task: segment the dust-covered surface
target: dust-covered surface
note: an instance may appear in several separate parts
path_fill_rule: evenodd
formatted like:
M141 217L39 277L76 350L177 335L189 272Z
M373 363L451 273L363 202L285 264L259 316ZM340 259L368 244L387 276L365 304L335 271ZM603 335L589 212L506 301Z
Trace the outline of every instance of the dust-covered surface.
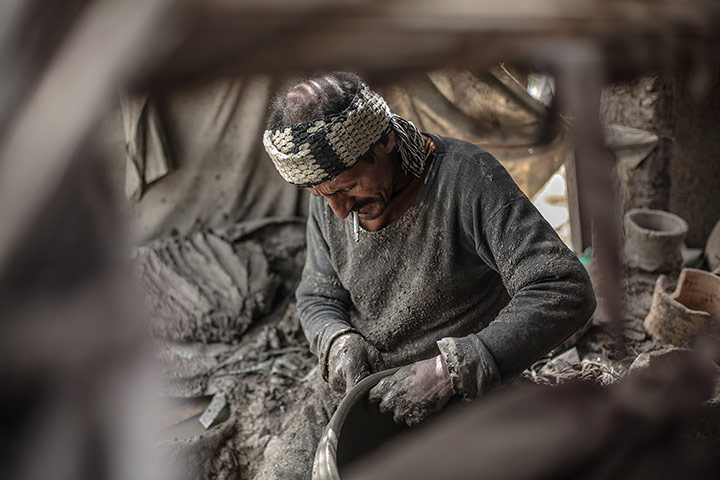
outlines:
M620 325L613 324L607 316L602 299L598 297L598 306L587 331L574 342L568 343L535 363L522 374L521 383L529 381L540 384L557 385L576 379L589 380L606 386L623 380L630 370L647 367L648 360L657 357L666 357L676 351L688 352L688 345L672 345L654 340L648 333L643 324L652 304L655 285L660 273L650 273L624 265L622 273L622 283L619 290L623 306ZM715 395L698 417L709 418L713 426L720 426L720 383L716 383ZM668 278L667 291L675 290L680 269L664 274ZM597 266L592 263L587 267L596 289L599 279ZM720 370L715 364L716 380L720 382ZM711 337L706 337L705 342L718 342ZM720 440L720 436L713 434L715 441ZM707 430L709 425L702 425L702 429ZM699 422L694 428L700 428Z
M574 378L590 379L605 385L614 383L623 377L632 363L639 354L660 350L665 345L653 341L645 330L643 323L652 303L653 292L656 280L659 275L625 267L623 271L622 284L619 292L622 298L623 307L620 326L613 325L607 315L602 298L598 297L598 305L587 332L577 340L575 345L564 344L566 349L576 347L576 354L558 359L552 355L537 362L530 368L524 372L524 377L540 384L558 384ZM599 282L598 270L592 262L588 269L596 289ZM556 350L553 354L559 356L565 352Z
M304 223L297 219L271 218L265 220L246 222L218 231L200 231L183 238L175 237L159 240L135 249L133 266L139 280L151 318L150 329L153 336L175 341L184 341L236 343L255 320L269 314L277 299L291 295L304 261Z
M674 77L642 77L632 82L614 84L603 89L601 101L601 121L649 130L659 136L658 148L636 167L618 166L618 178L623 196L623 211L633 208L653 208L671 211L685 219L690 224L686 242L690 248L702 248L715 223L720 217L720 204L717 200L717 192L720 187L720 164L717 160L720 150L716 135L720 122L720 71L716 66L698 76L683 73Z
M668 79L659 77L642 77L628 83L613 84L603 89L601 97L601 121L646 130L657 134L660 138L657 148L635 168L620 164L617 172L623 212L631 208L651 208L667 210L669 206L670 186L670 159L674 124L673 111L673 95L672 84Z
M629 373L639 371L654 372L672 371L672 365L676 363L676 357L691 358L689 349L654 341L644 328L643 322L650 310L655 283L658 275L624 267L620 292L623 303L620 329L610 323L603 308L601 299L588 331L568 350L555 351L552 355L540 360L523 373L520 383L531 382L548 385L566 384L575 379L587 380L606 386L626 380ZM710 399L685 420L679 428L685 442L684 447L691 443L704 451L720 448L720 369L717 355L714 363L708 361L703 367L713 370L714 391ZM675 289L679 270L667 275L669 279L668 290ZM685 392L666 392L662 402L675 401L675 397L681 397ZM632 400L638 407L649 399L640 395ZM594 282L598 281L597 269L591 264L589 270ZM668 368L650 368L652 362L665 362ZM650 411L659 406L660 402L644 406ZM713 347L717 352L717 343ZM706 339L713 342L718 340Z
M236 343L180 343L163 340L157 343L157 357L163 368L164 382L161 394L169 398L202 398L206 402L191 404L175 415L175 423L185 420L180 426L166 428L160 449L169 455L179 478L249 479L254 477L263 461L263 453L268 445L282 447L278 442L284 430L297 431L304 419L291 417L291 412L319 411L324 407L315 391L318 381L316 357L309 352L309 347L301 328L292 293L304 261L304 227L270 223L262 226L240 225L221 233L233 245L252 240L266 252L270 271L282 280L269 314L253 322ZM625 343L618 342L615 327L608 322L601 302L586 333L576 342L537 362L523 373L518 382L557 385L578 377L603 385L613 384L623 379L639 354L664 354L672 349L649 338L642 323L649 310L657 276L625 267L621 289L624 306L621 330ZM207 432L199 425L197 417L210 400L220 394L227 400L226 412ZM713 438L709 424L717 425L718 410L711 402L688 428L706 438ZM594 283L598 281L593 263L588 268ZM305 448L314 451L315 445Z
M255 319L267 313L270 309L279 280L269 272L269 265L263 249L257 242L251 241L242 242L234 246L224 238L211 232L198 232L185 239L171 238L156 242L151 246L138 249L135 259L135 267L139 272L139 280L148 300L153 336L179 341L222 342L231 343L237 341Z
M317 361L310 353L300 330L294 304L290 304L282 318L248 332L240 345L184 362L179 357L189 358L184 354L178 355L172 346L166 345L159 357L166 367L164 371L167 380L164 393L177 397L189 396L224 395L227 401L228 418L204 432L201 426L196 423L193 436L172 436L173 430L169 431L161 446L168 451L178 478L217 478L248 479L253 477L261 461L263 452L269 440L280 432L288 410L306 394L306 384ZM198 364L205 366L198 372ZM194 374L189 378L183 378L189 374Z
M101 120L95 141L107 161L101 162L112 178L112 186L121 200L130 189L134 175L139 174L148 182L151 178L152 163L147 162L137 171L131 153L136 140L133 134L139 130L147 135L146 140L138 147L151 148L150 134L162 131L165 135L170 174L144 186L140 200L123 201L121 205L131 225L134 242L145 242L174 235L184 237L200 230L217 229L237 222L274 216L306 215L309 194L285 182L275 171L262 146L262 135L270 101L275 92L284 87L282 78L253 74L246 76L208 80L197 85L155 90L146 102L151 111L135 110L126 119L121 108L113 108ZM134 125L136 129L124 129L124 120Z
M703 248L714 225L720 218L720 202L718 195L720 188L720 144L717 133L720 129L720 68L708 69L704 78L699 79L690 75L680 75L676 83L676 95L674 115L676 124L670 167L672 178L669 209L684 218L690 224L686 242L689 247Z
M306 384L317 362L310 352L300 326L293 295L305 258L305 222L291 219L271 219L241 224L211 234L231 244L242 259L249 244L251 254L262 254L267 264L267 276L276 278L275 295L269 299L269 314L246 323L244 332L233 329L233 323L226 324L226 331L217 333L216 338L228 341L208 343L208 337L195 339L205 341L179 342L164 338L156 338L156 358L162 372L161 396L166 398L166 415L162 418L161 449L169 458L177 478L222 478L245 479L252 478L261 460L263 450L273 434L277 435L288 410L305 394ZM213 397L222 396L227 404L213 426L206 430L199 423L198 417ZM153 329L155 333L167 330Z

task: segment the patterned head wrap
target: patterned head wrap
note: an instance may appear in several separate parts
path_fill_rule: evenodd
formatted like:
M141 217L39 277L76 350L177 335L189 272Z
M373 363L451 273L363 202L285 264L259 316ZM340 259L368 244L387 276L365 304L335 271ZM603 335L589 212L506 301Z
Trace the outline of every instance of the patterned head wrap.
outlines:
M383 98L364 85L343 112L307 122L265 131L263 138L264 147L285 180L300 187L311 187L332 179L351 167L391 130L395 132L396 144L405 172L416 176L422 175L424 160L424 139L413 124L392 113Z

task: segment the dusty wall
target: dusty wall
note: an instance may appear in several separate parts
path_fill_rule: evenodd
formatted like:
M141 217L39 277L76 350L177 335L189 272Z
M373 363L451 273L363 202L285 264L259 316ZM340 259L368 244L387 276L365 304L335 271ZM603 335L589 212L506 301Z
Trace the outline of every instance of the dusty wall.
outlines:
M720 128L720 68L706 78L706 87L698 90L698 78L684 75L671 79L655 77L644 77L629 83L613 84L603 90L601 102L601 120L606 123L614 123L649 130L661 136L658 148L635 169L618 165L618 181L623 212L630 208L643 207L665 209L677 214L688 222L689 228L686 244L690 247L702 248L710 232L720 217L720 146L718 139Z
M675 101L675 140L672 150L670 169L672 179L669 202L670 210L687 220L690 228L685 243L690 247L703 248L715 223L720 217L720 69L716 69L708 78L707 88L699 95L693 93L697 91L695 82L699 80L684 76L677 79Z
M606 87L602 92L600 117L602 122L622 125L651 131L660 137L658 148L634 169L618 164L618 180L623 211L641 207L663 209L668 209L670 196L670 170L671 138L674 124L673 117L673 94L672 83L659 77L642 77L632 82L615 84Z

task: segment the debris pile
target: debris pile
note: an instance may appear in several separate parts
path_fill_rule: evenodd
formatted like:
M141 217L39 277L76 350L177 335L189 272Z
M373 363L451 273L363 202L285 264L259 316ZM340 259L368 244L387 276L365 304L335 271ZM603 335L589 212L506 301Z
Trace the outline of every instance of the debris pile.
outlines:
M152 320L150 326L153 335L177 341L234 342L246 331L254 319L268 312L278 281L269 271L268 262L260 245L250 240L235 248L225 239L210 232L198 232L185 239L169 238L138 250L135 260L142 286L147 295Z
M198 232L184 239L170 238L139 248L135 255L135 262L153 308L151 332L155 339L155 357L163 375L159 394L164 399L160 446L177 470L174 478L216 478L251 479L267 443L280 429L288 408L303 397L306 383L316 363L301 329L293 295L305 260L305 223L296 219L267 219L238 224L221 231Z
M173 237L159 240L134 250L134 264L151 318L150 329L153 336L175 341L184 341L237 343L255 319L268 315L274 304L277 294L288 295L289 282L297 279L304 259L304 232L299 221L268 220L240 225L222 231L199 231L185 238ZM282 292L276 292L284 279L286 285Z

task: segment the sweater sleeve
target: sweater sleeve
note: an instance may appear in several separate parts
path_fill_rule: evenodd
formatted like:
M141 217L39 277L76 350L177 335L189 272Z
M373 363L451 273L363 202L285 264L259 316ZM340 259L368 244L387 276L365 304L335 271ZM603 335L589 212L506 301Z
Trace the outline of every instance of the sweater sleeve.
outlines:
M438 346L447 363L455 391L465 397L477 396L497 382L515 376L559 344L587 322L595 308L595 299L589 277L585 269L496 160L487 155L496 165L492 171L493 186L476 195L471 209L463 213L467 232L472 238L478 255L498 273L511 299L492 322L480 332L461 338L447 338L439 341ZM494 190L497 201L489 199Z
M339 336L349 332L359 333L349 323L349 310L351 306L350 296L339 280L331 263L331 256L321 228L322 208L321 199L312 197L310 207L310 212L307 224L307 256L300 283L296 291L297 303L302 327L310 345L310 350L318 357L323 378L327 379L327 358L331 344Z

